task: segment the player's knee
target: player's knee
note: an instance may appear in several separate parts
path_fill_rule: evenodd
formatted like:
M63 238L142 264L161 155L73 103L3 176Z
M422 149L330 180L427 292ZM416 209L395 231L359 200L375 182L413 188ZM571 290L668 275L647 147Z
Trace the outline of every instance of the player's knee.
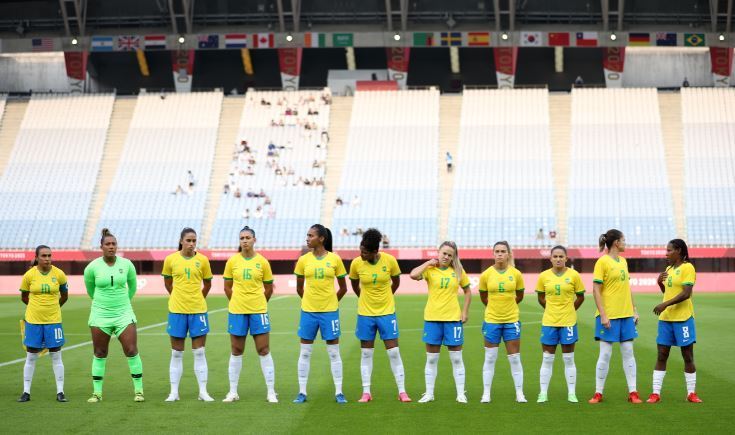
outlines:
M103 348L95 348L94 351L94 356L98 358L106 358L108 354L108 350Z
M665 362L669 359L670 349L666 348L667 349L658 349L657 361L661 362Z
M269 354L270 352L269 346L264 346L257 349L257 353L261 356L265 356Z
M126 356L127 357L133 357L137 355L138 354L138 350L137 346L131 346L124 349L124 353Z

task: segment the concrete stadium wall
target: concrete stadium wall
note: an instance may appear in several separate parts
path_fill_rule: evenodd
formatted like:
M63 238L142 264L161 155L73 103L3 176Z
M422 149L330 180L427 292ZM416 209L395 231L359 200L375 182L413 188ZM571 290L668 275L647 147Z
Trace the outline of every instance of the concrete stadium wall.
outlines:
M63 52L55 52L51 53L37 53L5 55L0 55L0 89L4 92L46 92L50 91L57 92L70 92L70 86L66 73L64 56Z

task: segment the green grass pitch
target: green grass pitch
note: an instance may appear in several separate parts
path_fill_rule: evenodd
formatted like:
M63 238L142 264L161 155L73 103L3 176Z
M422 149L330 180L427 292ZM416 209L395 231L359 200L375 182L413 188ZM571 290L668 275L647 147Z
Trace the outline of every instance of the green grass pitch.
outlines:
M557 357L547 404L535 404L541 356L539 337L542 310L531 294L522 303L522 355L528 404L515 404L509 366L503 349L496 368L492 404L481 404L483 350L481 333L482 307L478 297L474 299L464 347L469 404L457 405L449 358L443 349L434 403L416 404L424 388L424 347L421 341L424 296L397 296L397 310L401 334L400 347L406 370L407 389L414 403L397 403L395 385L382 344L378 341L373 374L373 403L355 403L361 393L359 343L353 333L356 320L356 297L346 297L340 304L342 329L341 352L344 363L344 390L350 404L336 405L328 360L323 341L315 345L309 385L309 402L301 406L290 403L297 391L296 365L299 349L296 333L300 301L295 297L275 297L269 306L272 321L271 348L276 366L276 387L281 403L266 404L264 383L252 342L248 339L240 385L241 401L230 404L220 403L228 389L229 338L226 334L226 300L219 295L209 298L211 333L208 338L209 390L217 403L197 402L190 349L186 353L180 403L163 403L169 389L168 372L170 348L164 325L139 331L139 346L144 365L146 403L133 403L132 383L118 342L111 342L102 404L85 403L91 392L91 345L83 345L64 352L68 403L56 403L53 376L48 356L38 360L30 403L15 403L22 390L22 362L0 366L0 401L3 405L2 433L37 433L51 430L64 433L115 432L277 433L384 432L392 433L503 432L561 433L620 432L731 433L730 414L735 384L735 338L732 334L735 294L700 294L695 296L698 342L695 349L699 392L704 404L686 403L682 358L673 348L660 404L629 405L619 350L615 347L603 403L595 406L585 403L594 391L594 373L598 350L592 336L594 304L590 294L580 310L580 341L575 352L578 371L577 395L583 403L567 404L562 358ZM645 399L650 392L651 376L656 354L655 336L657 320L651 312L661 295L635 295L642 317L635 346L640 396ZM19 297L1 297L0 308L0 364L24 357L17 326L24 309ZM86 324L90 300L74 295L63 309L67 347L91 340ZM140 328L166 322L167 306L164 297L138 297L133 301Z

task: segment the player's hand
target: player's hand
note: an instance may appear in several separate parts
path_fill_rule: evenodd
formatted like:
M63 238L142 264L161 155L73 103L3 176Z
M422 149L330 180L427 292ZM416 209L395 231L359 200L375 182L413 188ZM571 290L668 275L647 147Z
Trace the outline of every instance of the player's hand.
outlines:
M663 285L668 276L668 273L666 272L662 272L659 276L657 280L657 282L659 285Z
M656 305L653 310L654 314L659 315L667 308L667 305L665 303L661 303L661 304Z
M430 268L431 267L438 267L439 265L439 260L435 258L433 258L427 262Z
M605 329L610 329L611 325L610 320L606 317L608 316L601 315L600 317L600 321L602 325Z
M468 313L462 313L461 317L461 321L464 325L469 319L469 317Z
M634 324L638 326L639 316L637 312L638 311L634 311L634 315L633 316L634 320Z

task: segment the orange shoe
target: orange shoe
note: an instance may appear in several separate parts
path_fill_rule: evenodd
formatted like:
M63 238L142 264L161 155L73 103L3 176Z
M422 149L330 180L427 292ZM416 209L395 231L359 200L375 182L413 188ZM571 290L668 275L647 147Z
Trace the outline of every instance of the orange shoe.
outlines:
M400 394L399 392L398 400L405 403L412 402L412 399L408 396L406 392L401 392Z
M659 394L653 393L652 392L646 402L649 403L657 403L661 401L661 398Z
M599 403L603 401L603 397L601 393L596 392L592 398L588 401L588 403L593 404L595 404Z
M628 402L633 403L642 403L642 401L639 396L638 392L634 391L629 393Z
M689 393L687 397L687 401L693 403L701 403L703 402L698 396L695 391L691 393Z

